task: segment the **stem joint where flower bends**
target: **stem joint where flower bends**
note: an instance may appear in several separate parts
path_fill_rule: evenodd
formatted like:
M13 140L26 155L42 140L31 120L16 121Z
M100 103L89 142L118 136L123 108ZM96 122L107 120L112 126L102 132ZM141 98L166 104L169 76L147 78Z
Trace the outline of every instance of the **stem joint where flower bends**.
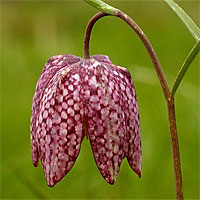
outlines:
M112 15L112 16L116 16L120 18L128 24L136 33L139 37L143 43L151 59L156 72L160 82L164 95L167 101L170 97L170 91L165 77L158 59L154 50L150 42L147 37L142 30L135 22L135 21L126 14L119 10L117 10L116 15ZM101 18L107 15L109 15L108 14L101 12L100 12L95 15L95 16L91 18L86 29L85 37L84 42L84 58L89 58L89 43L91 31L96 21Z
M118 9L113 7L106 3L100 0L83 0L92 6L103 12L107 14L116 15L116 14L118 10Z

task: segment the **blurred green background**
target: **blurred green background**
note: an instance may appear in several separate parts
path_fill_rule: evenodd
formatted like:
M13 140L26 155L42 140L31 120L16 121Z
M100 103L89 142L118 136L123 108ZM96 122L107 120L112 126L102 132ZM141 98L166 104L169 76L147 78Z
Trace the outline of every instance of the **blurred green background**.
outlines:
M91 41L91 54L108 54L113 63L127 67L131 72L137 92L141 122L141 126L143 158L142 179L138 178L128 165L127 160L123 161L117 181L113 187L107 184L101 176L95 164L89 142L84 139L80 154L74 166L64 179L53 188L47 187L41 165L37 168L33 167L31 159L30 142L30 120L32 100L37 80L44 65L48 58L54 55L65 54L83 55L83 38L87 22L97 11L82 1L8 1L1 3L1 199L37 199L41 198L58 199L82 199L86 198L111 199L168 199L175 198L175 192L171 149L166 106L161 89L150 59L141 42L133 31L122 20L112 17L107 17L100 20L93 29ZM191 35L180 20L164 2L160 1L106 1L130 15L141 27L149 38L156 51L171 88L175 77L183 61L195 42ZM199 55L191 65L176 95L176 108L182 167L184 194L186 199L199 199L199 83ZM199 16L200 1L184 1L178 2L199 26L200 21Z

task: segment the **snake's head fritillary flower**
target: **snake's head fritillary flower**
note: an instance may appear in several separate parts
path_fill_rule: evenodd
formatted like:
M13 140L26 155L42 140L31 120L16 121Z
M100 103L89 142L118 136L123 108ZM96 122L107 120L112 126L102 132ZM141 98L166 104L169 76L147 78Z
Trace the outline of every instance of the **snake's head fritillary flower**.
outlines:
M79 154L82 140L85 136L89 138L95 161L100 172L105 179L110 184L114 184L118 175L122 160L126 157L131 168L141 177L141 148L140 125L137 101L134 87L131 76L127 69L113 64L107 56L99 55L92 56L90 59L82 59L76 56L70 55L60 55L51 57L46 64L41 74L37 84L33 101L31 121L31 135L32 157L34 166L37 166L39 157L40 158L48 185L53 186L63 178L70 170Z

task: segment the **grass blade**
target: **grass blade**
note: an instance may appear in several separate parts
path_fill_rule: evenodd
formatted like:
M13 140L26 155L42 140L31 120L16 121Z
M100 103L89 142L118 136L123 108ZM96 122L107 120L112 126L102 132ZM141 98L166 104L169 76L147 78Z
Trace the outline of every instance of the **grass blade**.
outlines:
M175 94L177 89L180 84L180 83L188 69L190 65L194 59L197 55L200 49L200 41L198 41L192 49L185 60L180 70L173 86L172 92L171 96L175 96L173 95Z
M183 22L191 33L196 40L199 41L200 39L200 31L198 27L197 26L186 12L176 3L172 0L165 0L165 1L178 16Z

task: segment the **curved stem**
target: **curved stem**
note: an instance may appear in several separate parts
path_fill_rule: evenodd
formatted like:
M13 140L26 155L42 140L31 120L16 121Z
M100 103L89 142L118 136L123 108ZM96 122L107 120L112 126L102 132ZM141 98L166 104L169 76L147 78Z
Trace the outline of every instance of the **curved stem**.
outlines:
M119 17L125 21L136 33L142 41L145 47L146 48L151 59L155 69L161 85L162 87L163 92L166 99L167 100L169 100L170 96L170 91L165 77L158 59L154 50L150 42L147 37L139 26L134 22L132 18L131 18L127 15L121 11L119 11L118 17Z
M149 55L151 59L155 69L158 77L160 81L161 86L166 100L168 101L170 98L170 91L165 77L159 62L155 52L152 46L147 37L142 30L129 16L122 12L123 11L118 10L116 14L115 12L115 15L110 15L112 16L116 16L120 18L126 22L136 33L139 37L143 43L148 52ZM90 20L86 29L85 37L84 42L84 58L88 59L90 57L89 54L89 43L91 31L96 21L97 21L101 18L108 15L108 14L101 12L100 12L97 14Z
M116 9L114 14L100 12L93 17L92 18L89 22L87 27L86 30L84 41L84 58L86 59L90 58L89 53L89 44L91 31L95 23L101 18L108 15L120 17L123 20L134 30L141 40L146 48L151 59L158 77L165 97L168 109L168 114L170 129L173 158L174 170L176 189L176 198L180 200L182 200L183 199L182 180L181 168L180 157L178 139L176 123L175 112L174 97L172 96L171 98L171 93L168 86L167 82L161 67L155 52L151 44L146 36L140 27L127 15L121 11Z
M101 18L107 15L109 15L103 12L100 12L98 13L94 16L92 17L88 23L85 34L84 41L84 57L85 59L89 59L90 58L89 51L89 45L91 32L94 25L96 21L97 21Z

